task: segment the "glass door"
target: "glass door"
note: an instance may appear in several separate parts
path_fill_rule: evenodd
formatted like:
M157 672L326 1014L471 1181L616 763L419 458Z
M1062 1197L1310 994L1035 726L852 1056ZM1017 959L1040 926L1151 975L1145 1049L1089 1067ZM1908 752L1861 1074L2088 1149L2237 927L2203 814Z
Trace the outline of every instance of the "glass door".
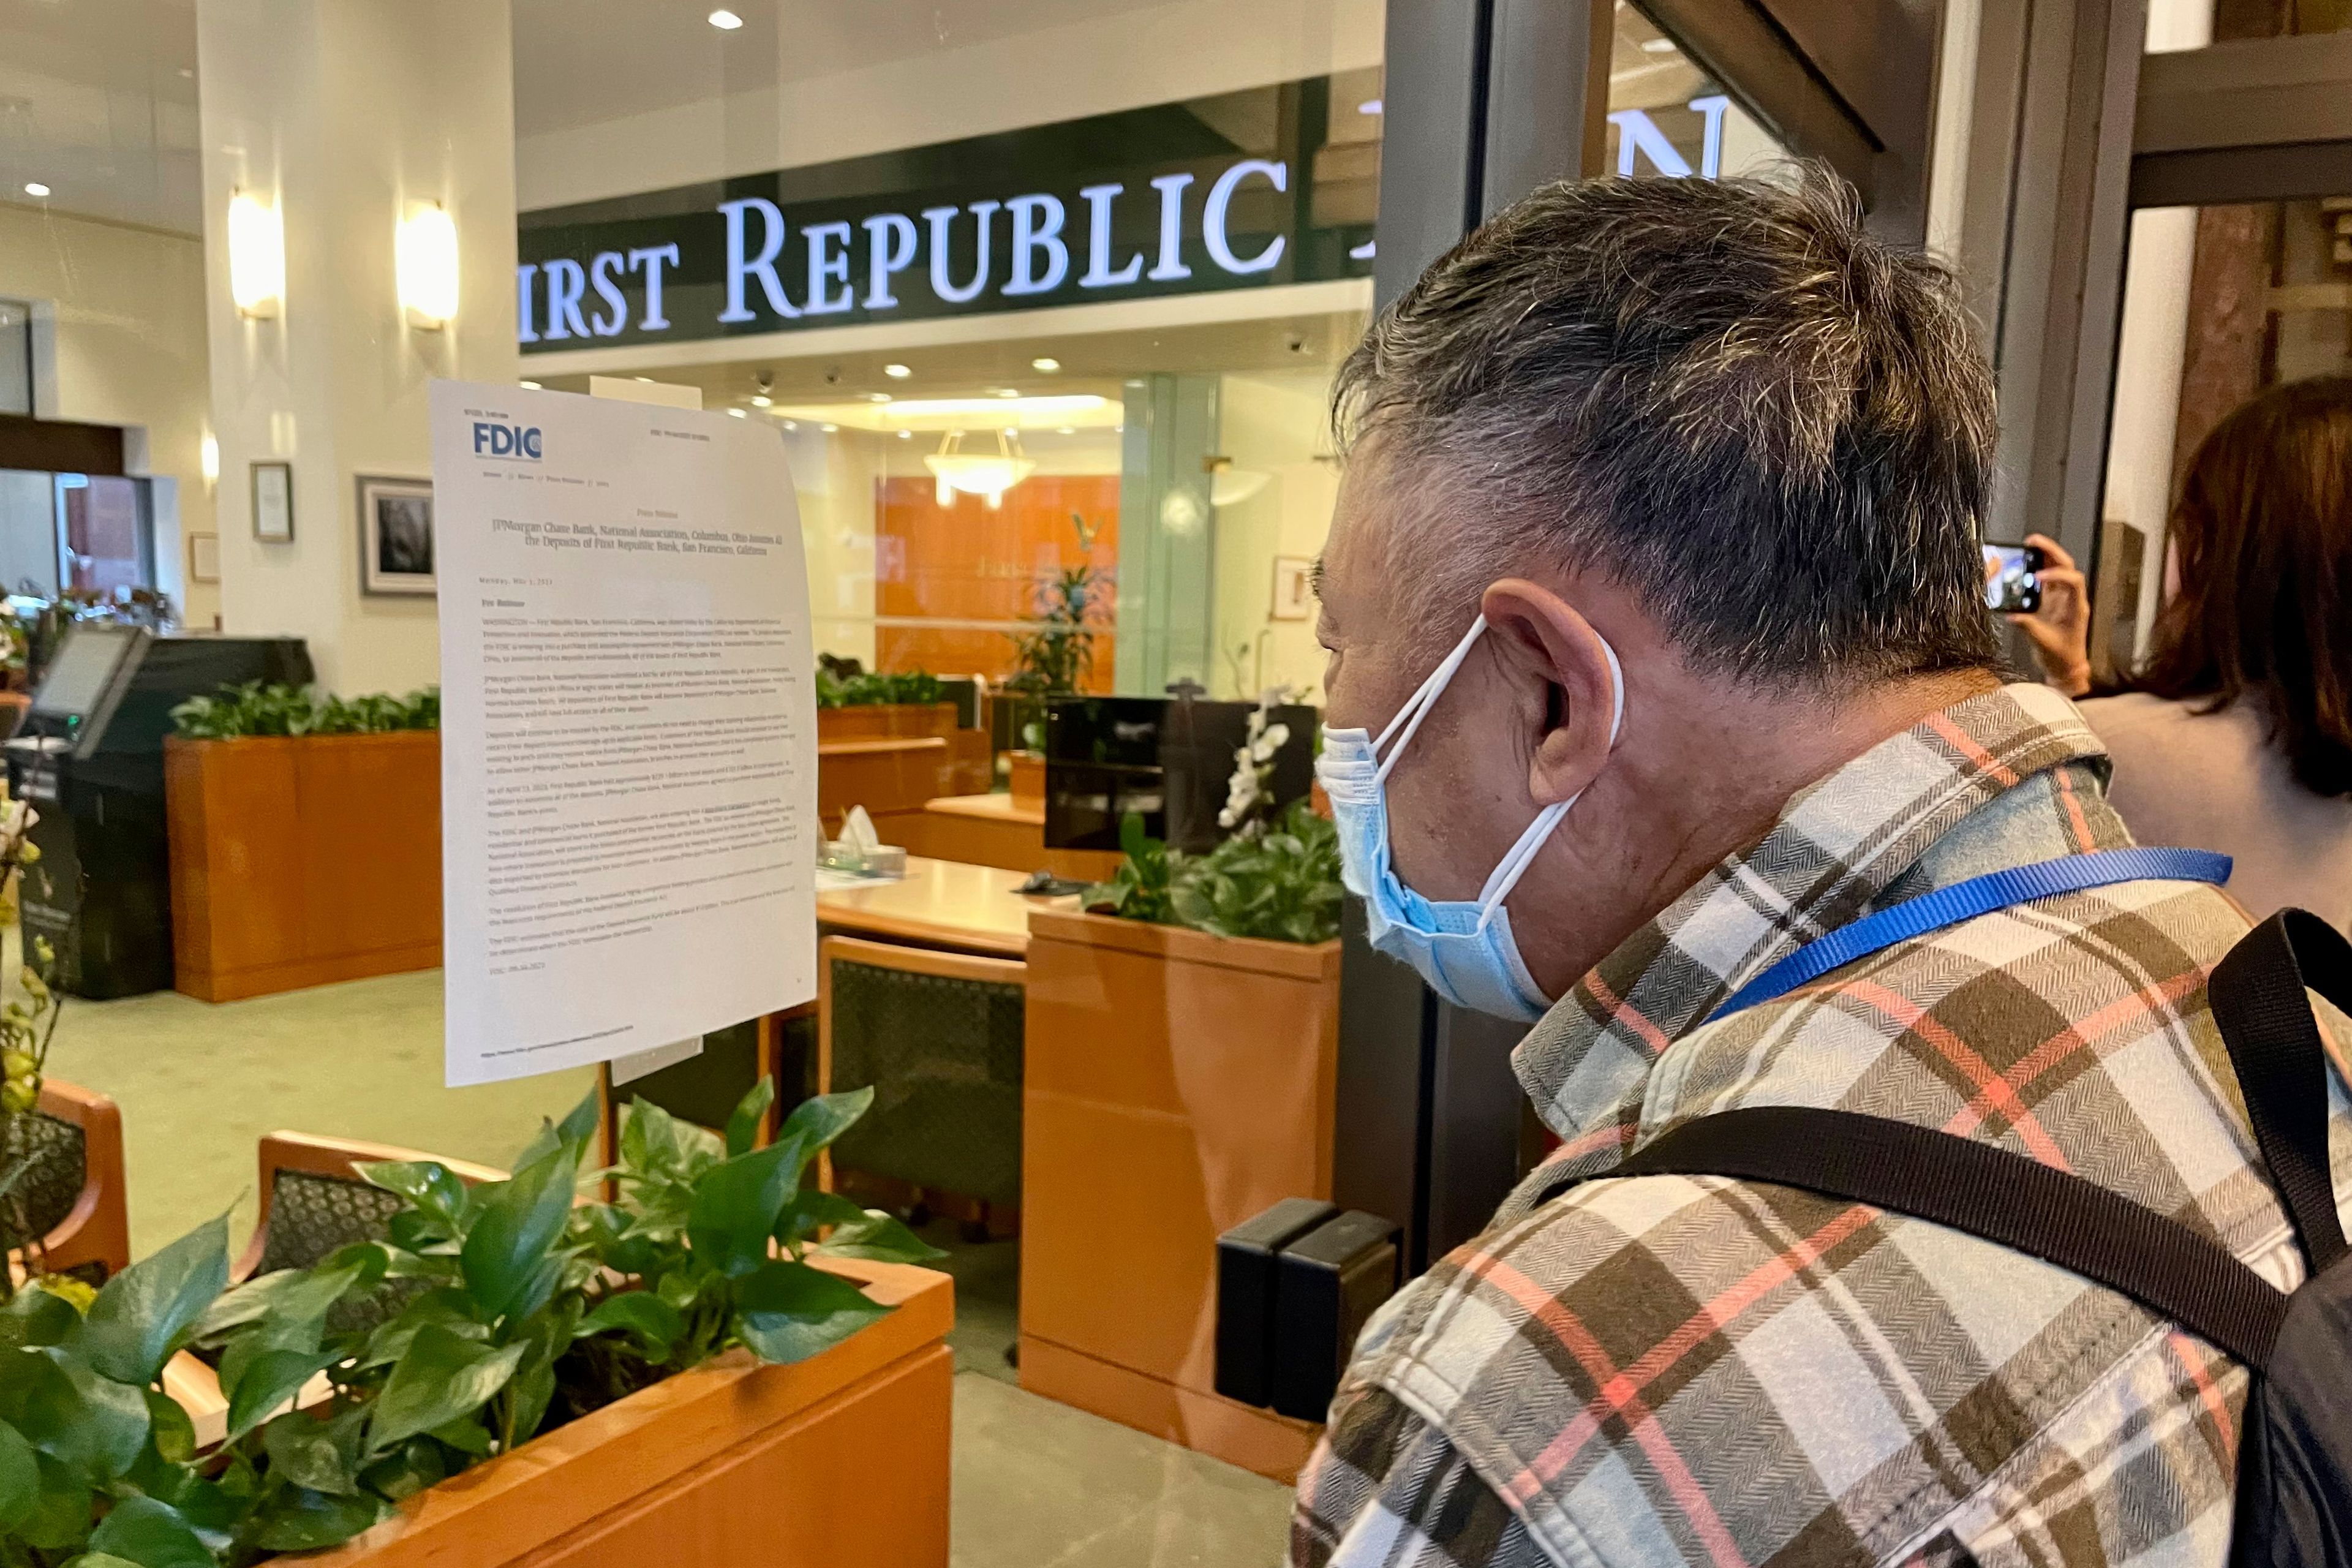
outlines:
M121 477L59 475L56 480L60 577L65 588L112 597L117 592L152 586L152 567L142 481Z

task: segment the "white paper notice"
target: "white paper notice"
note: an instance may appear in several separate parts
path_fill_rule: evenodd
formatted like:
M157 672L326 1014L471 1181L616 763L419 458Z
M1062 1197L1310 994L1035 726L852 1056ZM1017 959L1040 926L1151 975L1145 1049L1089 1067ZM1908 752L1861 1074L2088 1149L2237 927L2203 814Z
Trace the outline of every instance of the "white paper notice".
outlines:
M815 724L805 569L791 479L779 434L761 422L566 395L443 381L431 387L441 638L446 1079L453 1086L502 1079L647 1051L808 1001L814 995Z

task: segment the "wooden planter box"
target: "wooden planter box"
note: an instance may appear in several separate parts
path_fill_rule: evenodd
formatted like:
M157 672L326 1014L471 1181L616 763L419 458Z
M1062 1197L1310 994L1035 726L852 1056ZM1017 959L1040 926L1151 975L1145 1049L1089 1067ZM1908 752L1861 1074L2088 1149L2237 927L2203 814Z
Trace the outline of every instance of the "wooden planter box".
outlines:
M398 1516L337 1550L281 1560L306 1568L944 1568L948 1561L952 1355L943 1340L953 1321L952 1283L945 1275L905 1266L828 1259L824 1267L865 1283L867 1295L899 1309L824 1354L793 1365L762 1366L740 1350L665 1381L408 1500Z
M165 757L176 989L209 1001L225 1001L366 976L435 967L441 962L440 746L437 731L404 731L381 734L200 741L168 739Z
M952 735L958 730L956 703L932 704L867 704L818 709L818 734L820 742Z
M1330 1195L1340 946L1223 940L1188 930L1042 909L1031 913L1026 1008L1020 1377L1024 1387L1289 1483L1309 1453L1318 1427L1226 1400L1213 1392L1214 1237L1284 1197Z

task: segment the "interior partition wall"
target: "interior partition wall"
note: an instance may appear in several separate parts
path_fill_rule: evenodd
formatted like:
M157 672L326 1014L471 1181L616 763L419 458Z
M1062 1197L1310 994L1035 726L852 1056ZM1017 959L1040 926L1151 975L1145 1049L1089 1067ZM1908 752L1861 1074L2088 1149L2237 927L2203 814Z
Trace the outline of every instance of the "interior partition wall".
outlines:
M1375 301L1384 308L1431 262L1485 218L1547 181L1603 172L1612 131L1621 133L1622 166L1638 163L1612 109L1612 61L1636 24L1645 48L1689 62L1730 102L1707 113L1710 146L1733 110L1769 148L1826 162L1863 194L1873 229L1904 244L1926 236L1943 0L1648 0L1631 9L1612 0L1389 0L1386 15L1386 120L1381 174ZM1345 920L1334 1200L1397 1221L1414 1272L1478 1231L1541 1146L1508 1061L1523 1026L1444 1005L1408 970L1368 948L1361 908L1352 899Z

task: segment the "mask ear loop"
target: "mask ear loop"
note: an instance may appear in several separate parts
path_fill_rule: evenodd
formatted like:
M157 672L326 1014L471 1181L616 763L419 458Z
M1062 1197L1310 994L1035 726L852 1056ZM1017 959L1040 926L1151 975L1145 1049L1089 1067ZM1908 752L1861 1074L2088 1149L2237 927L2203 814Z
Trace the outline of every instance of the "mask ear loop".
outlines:
M1380 762L1376 777L1383 783L1402 752L1434 705L1434 701L1447 685L1488 625L1481 615L1464 637L1401 708L1373 743L1373 750ZM1396 736L1394 746L1390 746L1391 736ZM1402 725L1402 734L1396 734Z
M1481 908L1478 930L1483 932L1513 888L1529 868L1543 844L1582 795L1580 791L1566 800L1543 808L1488 878L1478 897ZM1622 732L1624 700L1624 681L1622 666L1612 646L1603 637L1601 642L1612 669L1613 700L1610 746L1612 751Z

